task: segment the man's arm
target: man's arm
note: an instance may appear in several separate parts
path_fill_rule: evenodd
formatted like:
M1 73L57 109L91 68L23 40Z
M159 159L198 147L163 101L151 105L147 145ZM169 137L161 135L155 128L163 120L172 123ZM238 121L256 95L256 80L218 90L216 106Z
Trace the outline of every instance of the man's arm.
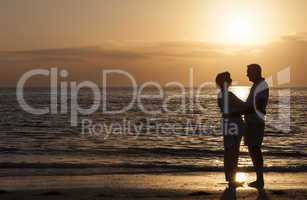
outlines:
M247 102L243 102L243 106L241 107L242 109L237 111L231 112L230 112L226 115L225 116L225 117L229 116L228 117L241 115L245 115L249 114L254 113L257 111L259 111L263 113L264 114L266 114L266 107L268 102L269 94L269 90L268 88L262 91L254 97L255 99L255 105L254 105L253 101Z

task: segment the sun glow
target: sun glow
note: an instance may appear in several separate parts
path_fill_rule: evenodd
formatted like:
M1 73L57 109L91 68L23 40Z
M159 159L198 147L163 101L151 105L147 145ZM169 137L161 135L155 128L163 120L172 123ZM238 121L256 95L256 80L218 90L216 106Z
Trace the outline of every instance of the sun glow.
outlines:
M246 182L247 178L247 177L246 173L244 173L240 172L242 173L237 173L236 176L236 181L241 183Z
M232 86L230 89L230 91L234 93L237 97L243 101L246 101L247 98L250 90L250 87L244 86Z
M242 17L238 17L231 19L227 25L226 32L227 36L227 40L231 43L242 44L253 43L256 38L255 39L255 34L254 25L251 20L247 17L241 16Z

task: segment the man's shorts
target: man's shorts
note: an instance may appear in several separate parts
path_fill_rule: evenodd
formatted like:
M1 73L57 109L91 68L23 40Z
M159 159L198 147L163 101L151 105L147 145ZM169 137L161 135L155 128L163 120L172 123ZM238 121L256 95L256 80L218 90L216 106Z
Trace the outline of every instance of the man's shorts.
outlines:
M244 135L244 142L246 146L254 146L261 147L263 140L265 127L265 123L263 122L247 122L246 125L247 125L245 134Z

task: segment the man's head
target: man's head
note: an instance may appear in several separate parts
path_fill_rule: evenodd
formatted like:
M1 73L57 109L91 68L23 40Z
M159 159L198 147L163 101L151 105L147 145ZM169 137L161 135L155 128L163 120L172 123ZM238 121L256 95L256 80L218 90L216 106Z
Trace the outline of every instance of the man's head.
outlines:
M260 65L258 64L251 64L247 66L247 76L251 82L256 82L262 79L262 70Z

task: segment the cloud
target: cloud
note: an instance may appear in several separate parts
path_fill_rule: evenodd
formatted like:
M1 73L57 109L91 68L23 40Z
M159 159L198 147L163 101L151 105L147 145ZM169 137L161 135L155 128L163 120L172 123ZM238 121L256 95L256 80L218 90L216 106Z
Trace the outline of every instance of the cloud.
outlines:
M108 65L126 64L140 62L145 62L149 60L154 60L162 62L163 60L192 59L208 59L217 58L226 55L225 49L221 49L209 43L191 42L166 42L162 43L149 43L125 44L119 45L112 43L107 43L100 46L75 48L49 49L10 52L4 52L0 53L0 67L10 66L50 65L50 64L67 65L83 65L87 64Z
M307 32L296 32L294 33L293 33L283 36L282 39L287 41L288 40L292 41L307 42Z
M130 42L116 43L118 42L107 42L99 46L72 48L32 50L27 51L7 52L0 52L0 84L5 85L9 84L14 85L21 74L28 70L35 68L48 68L57 66L69 70L72 75L72 79L76 80L98 78L97 72L102 69L109 69L111 68L122 69L130 72L142 81L151 80L159 81L174 80L185 80L189 65L195 67L199 82L206 80L212 80L216 73L223 71L230 71L233 75L235 79L244 84L248 83L245 76L245 72L243 67L250 63L260 63L264 68L266 76L274 74L285 66L290 66L293 74L292 79L294 85L307 85L307 81L303 75L307 73L306 67L307 63L306 59L307 51L307 33L296 33L289 35L282 36L280 40L261 46L247 46L225 45L202 42L183 41L161 42L156 43Z
M81 62L85 60L89 57L107 57L117 59L137 59L144 58L144 55L141 53L131 51L121 50L107 49L96 47L88 47L84 48L76 48L54 49L39 50L27 51L22 51L5 53L6 59L11 60L20 60L24 59L26 60L30 58L33 60L42 60L46 59L46 61L53 59L60 62L63 61L79 61ZM1 56L1 60L3 60L3 56Z

